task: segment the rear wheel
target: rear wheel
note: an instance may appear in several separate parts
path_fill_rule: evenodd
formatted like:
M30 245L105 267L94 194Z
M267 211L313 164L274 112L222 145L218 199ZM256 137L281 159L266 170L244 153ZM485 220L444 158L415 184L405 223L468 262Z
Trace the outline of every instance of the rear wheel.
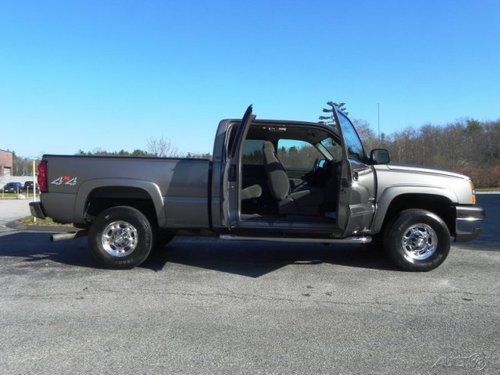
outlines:
M153 234L151 224L143 213L134 208L126 206L116 206L108 209L99 214L90 227L88 238L89 244L93 257L102 265L109 268L119 269L132 268L142 263L148 256L153 245Z
M450 248L450 234L447 225L442 219L432 212L420 209L409 209L401 212L398 217L392 224L387 227L384 237L384 247L387 254L398 267L404 270L411 271L429 271L439 266L447 258Z

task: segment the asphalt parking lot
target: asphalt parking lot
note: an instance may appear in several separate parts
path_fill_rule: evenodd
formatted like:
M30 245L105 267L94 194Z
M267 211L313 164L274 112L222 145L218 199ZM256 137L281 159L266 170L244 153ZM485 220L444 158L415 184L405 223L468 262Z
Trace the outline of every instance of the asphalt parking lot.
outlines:
M178 238L166 249L154 253L144 265L129 271L113 271L96 268L87 250L85 238L51 244L47 234L0 229L0 373L87 373L271 374L392 373L499 374L500 369L500 242L497 237L500 214L500 195L479 196L479 203L487 207L488 217L483 237L473 242L453 247L447 262L430 273L408 273L397 271L378 254L362 247L267 243L263 242L224 242L213 239Z

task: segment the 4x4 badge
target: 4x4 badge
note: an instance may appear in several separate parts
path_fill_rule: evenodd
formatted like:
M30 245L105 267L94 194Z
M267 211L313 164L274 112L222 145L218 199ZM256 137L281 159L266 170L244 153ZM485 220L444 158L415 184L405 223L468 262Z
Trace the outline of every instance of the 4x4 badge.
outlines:
M76 186L77 182L78 177L62 176L61 176L52 181L51 184L59 186L62 185Z

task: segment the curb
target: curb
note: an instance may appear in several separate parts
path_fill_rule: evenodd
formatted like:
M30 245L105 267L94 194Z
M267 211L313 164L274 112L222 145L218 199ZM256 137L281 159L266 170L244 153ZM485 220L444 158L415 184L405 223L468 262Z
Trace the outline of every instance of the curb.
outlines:
M18 220L14 220L5 224L5 226L12 229L24 231L45 232L72 232L80 230L72 226L53 226L31 225L27 225L22 223Z

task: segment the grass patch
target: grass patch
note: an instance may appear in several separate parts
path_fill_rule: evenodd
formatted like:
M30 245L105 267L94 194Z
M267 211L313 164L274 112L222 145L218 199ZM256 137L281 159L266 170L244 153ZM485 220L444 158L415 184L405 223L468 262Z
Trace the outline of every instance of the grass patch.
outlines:
M25 199L33 200L33 195L31 192L30 194L22 193L16 194L18 193L1 193L0 191L0 200L3 199L17 199L18 197L18 195L22 195L24 198ZM39 194L37 194L36 199L39 199Z
M33 216L28 216L21 218L19 221L23 224L28 226L32 225L41 226L67 226L71 227L73 225L71 224L62 224L54 222L51 218L47 218L43 219L37 218L35 223L33 220Z
M478 192L500 192L500 187L495 187L497 188L476 188L474 189Z
M18 195L17 193L0 193L0 199L16 199ZM31 197L32 199L32 196Z

